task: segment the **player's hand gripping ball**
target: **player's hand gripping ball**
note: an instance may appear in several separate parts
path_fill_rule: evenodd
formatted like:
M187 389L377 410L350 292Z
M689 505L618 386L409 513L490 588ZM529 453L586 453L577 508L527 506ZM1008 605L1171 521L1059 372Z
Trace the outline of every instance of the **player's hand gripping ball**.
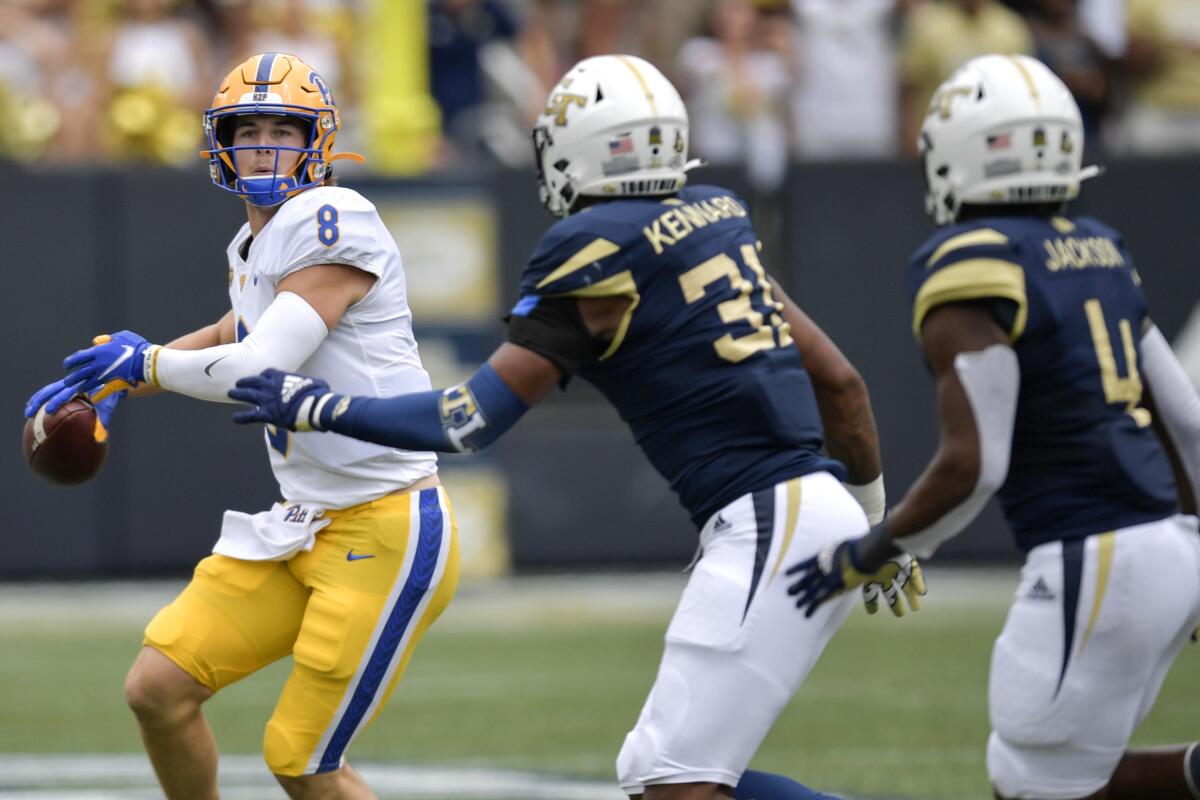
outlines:
M107 452L107 431L93 404L81 396L69 400L51 415L43 405L26 422L23 435L23 451L28 464L33 471L50 482L61 485L73 485L85 482L96 475L104 462Z

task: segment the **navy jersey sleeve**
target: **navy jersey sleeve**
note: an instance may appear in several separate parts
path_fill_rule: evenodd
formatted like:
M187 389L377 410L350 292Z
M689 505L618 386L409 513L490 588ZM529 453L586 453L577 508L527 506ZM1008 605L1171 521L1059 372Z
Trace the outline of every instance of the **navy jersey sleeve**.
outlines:
M912 306L912 331L919 340L922 325L929 312L941 305L954 302L1000 300L1013 305L1009 312L996 316L1012 321L1005 325L1012 341L1018 340L1024 331L1028 315L1028 301L1024 268L1020 264L1016 245L1006 233L985 224L957 226L935 236L916 252L908 267L909 289Z
M586 225L581 218L571 218L558 223L549 230L537 247L522 277L521 297L544 296L602 297L626 294L632 287L631 274L623 267L622 246L615 236L606 236L595 226Z
M640 295L626 255L628 232L620 230L600 213L601 209L593 209L557 223L549 230L537 247L522 277L520 298L512 312L513 317L537 316L539 303L552 298L626 298L629 302L628 309L620 326L606 343L598 359L607 359L614 355L623 342L634 311L640 300ZM582 353L584 344L577 335L582 325L572 325L576 330L575 342ZM575 366L585 363L576 361Z

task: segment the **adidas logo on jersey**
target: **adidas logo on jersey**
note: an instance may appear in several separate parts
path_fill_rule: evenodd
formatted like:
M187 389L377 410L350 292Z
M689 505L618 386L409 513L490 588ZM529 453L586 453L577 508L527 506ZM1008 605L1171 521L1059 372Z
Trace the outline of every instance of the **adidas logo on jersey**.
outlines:
M718 513L714 526L714 532L720 532L729 529L732 524L725 520L722 514Z
M289 375L284 378L282 386L281 397L282 402L287 403L291 401L298 391L313 383L311 378L304 377L293 375Z
M1027 597L1036 600L1055 600L1055 595L1047 585L1043 577L1039 576L1029 591Z

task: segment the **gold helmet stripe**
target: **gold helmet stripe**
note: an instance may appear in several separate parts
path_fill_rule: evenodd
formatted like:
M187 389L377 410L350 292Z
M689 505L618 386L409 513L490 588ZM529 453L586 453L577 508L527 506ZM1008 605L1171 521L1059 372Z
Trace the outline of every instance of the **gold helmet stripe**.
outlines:
M1010 55L1009 58L1021 74L1026 82L1035 103L1040 107L1040 97L1032 76L1025 66L1017 56Z
M649 86L641 72L633 61L623 55L617 55L617 59L631 71L640 85L650 105L652 114L658 117L654 96Z

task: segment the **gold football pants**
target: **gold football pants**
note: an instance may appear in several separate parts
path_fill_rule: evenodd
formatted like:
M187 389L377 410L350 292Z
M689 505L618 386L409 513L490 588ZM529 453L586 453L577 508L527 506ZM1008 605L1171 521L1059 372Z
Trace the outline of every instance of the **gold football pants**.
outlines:
M318 534L313 549L283 561L246 561L213 554L200 562L188 587L153 619L145 631L145 644L157 649L214 692L291 653L295 664L264 733L264 757L272 772L288 777L338 770L350 743L373 719L393 691L422 635L448 604L456 588L459 567L456 525L446 492L440 487L393 495L348 509L326 512L332 522Z

